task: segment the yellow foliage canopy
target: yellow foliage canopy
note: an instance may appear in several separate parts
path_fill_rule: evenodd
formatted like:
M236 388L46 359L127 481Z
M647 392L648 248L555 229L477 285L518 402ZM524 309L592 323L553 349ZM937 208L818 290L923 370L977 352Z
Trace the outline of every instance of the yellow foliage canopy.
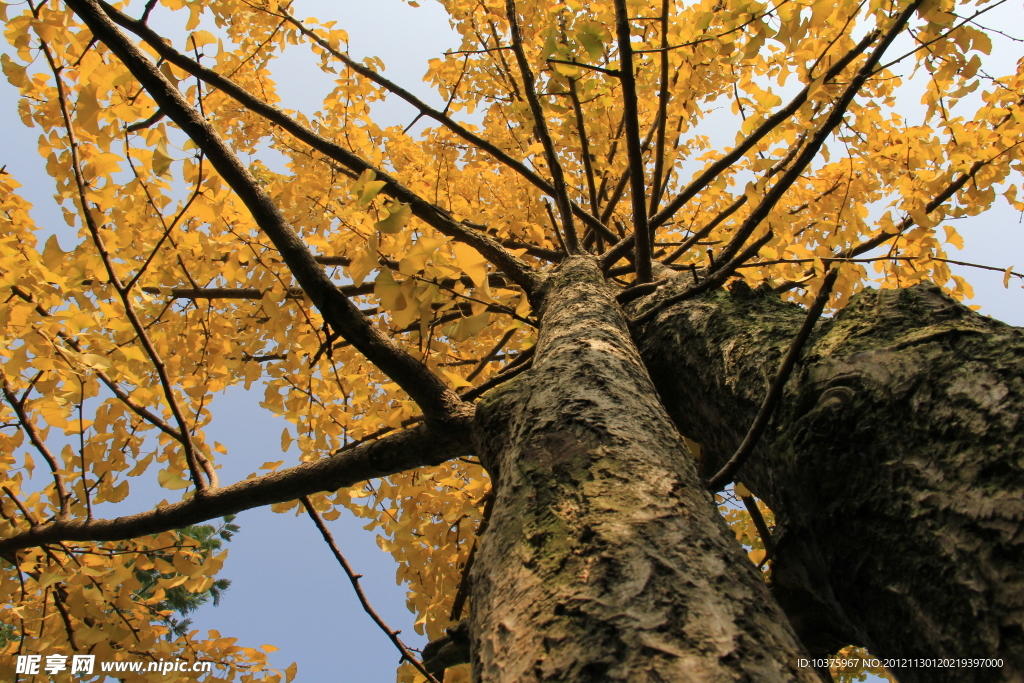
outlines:
M263 408L292 422L281 447L296 446L306 464L324 461L419 424L454 424L463 402L534 345L537 323L530 304L539 280L568 250L603 254L606 271L624 286L651 278L652 264L768 284L799 303L811 302L829 266L840 268L830 306L839 308L870 279L892 288L930 278L961 299L971 296L967 283L949 273L944 245L961 243L949 220L982 213L1001 192L1017 210L1024 137L1024 60L1012 74L986 70L991 37L971 19L1002 3L904 0L580 2L442 0L463 45L429 64L427 77L448 104L435 109L384 78L377 60L352 61L345 31L272 0L161 0L157 12L186 14L184 33L161 37L147 15L92 0L7 5L5 77L21 91L20 114L35 131L75 243L69 251L32 221L13 177L0 174L0 306L3 401L0 405L0 534L8 538L0 583L6 654L91 652L113 659L190 657L218 661L222 680L282 680L294 673L266 670L264 652L235 646L231 639L170 634L158 592L141 597L136 576L157 550L188 544L172 529L220 514L218 463L235 456L205 438L212 395L232 385L264 387ZM312 497L313 507L330 520L342 506L370 520L397 561L422 633L436 639L447 625L487 497L487 479L476 460L465 457L347 485ZM192 515L125 537L91 531L93 505L124 500L130 476L153 476ZM308 50L336 84L313 118L279 107L270 67L287 50ZM369 105L385 96L406 99L431 123L417 135L373 123ZM220 565L213 556L163 581L202 593ZM268 149L285 158L284 165L244 161ZM617 34L616 5L628 11L628 41ZM291 510L310 489L269 501ZM42 548L30 541L37 528L58 528ZM288 468L252 480L270 490ZM402 681L421 676L403 664Z

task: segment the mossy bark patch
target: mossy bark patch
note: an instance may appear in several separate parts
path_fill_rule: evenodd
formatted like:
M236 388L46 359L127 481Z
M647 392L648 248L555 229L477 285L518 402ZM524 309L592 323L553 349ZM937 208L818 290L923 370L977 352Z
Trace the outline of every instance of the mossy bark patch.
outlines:
M896 670L901 681L1012 681L1024 677L1024 331L976 314L928 283L901 290L865 290L832 320L822 320L757 451L739 473L739 479L770 505L780 526L772 589L806 644L817 655L851 643L867 646L875 656L901 658L1002 657L1004 668ZM703 445L702 471L714 473L742 440L781 357L805 313L769 294L738 296L722 291L674 306L637 332L637 344L678 430Z
M477 410L477 448L494 481L497 500L473 567L469 618L475 681L814 681L815 671L796 667L801 653L796 637L762 581L725 526L696 472L695 464L660 403L649 376L631 340L625 318L592 259L570 258L548 282L534 366L510 387L487 395Z

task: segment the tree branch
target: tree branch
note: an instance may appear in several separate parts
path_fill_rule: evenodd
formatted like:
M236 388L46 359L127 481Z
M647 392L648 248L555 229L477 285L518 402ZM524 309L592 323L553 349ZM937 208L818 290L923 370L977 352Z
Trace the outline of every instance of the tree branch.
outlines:
M658 228L666 222L693 197L710 184L717 176L730 167L774 129L799 109L807 101L813 81L797 94L788 105L768 118L739 145L705 170L660 211L651 218L650 225L652 230ZM822 82L827 83L840 74L852 61L866 50L880 35L877 30L868 34L852 49L832 66L822 77Z
M899 14L880 42L868 57L833 106L826 120L817 130L792 165L771 188L759 204L754 207L729 244L719 255L720 263L730 259L742 247L746 240L767 216L804 170L811 162L832 132L842 121L849 106L864 84L872 75L874 67L888 48L903 29L909 19L924 0L917 0Z
M537 93L533 74L528 60L523 49L517 14L514 0L506 0L505 7L512 40L512 47L523 79L524 91L534 119L534 133L543 146L547 163L551 174L555 200L559 209L562 226L562 232L568 254L583 253L573 222L571 204L568 195L566 180L547 126L546 119Z
M210 69L204 67L171 47L161 36L144 24L126 15L107 3L101 1L97 3L110 19L141 38L164 59L230 96L253 112L278 126L309 146L358 174L369 170L375 172L378 179L385 181L386 186L380 191L400 202L407 203L415 216L443 234L470 245L529 293L533 292L539 279L530 266L504 248L494 239L461 223L445 210L428 202L381 169L375 167L348 150L320 136L303 126L276 107L256 97L225 77ZM93 4L97 0L75 0L74 7L82 7ZM136 50L142 60L148 61Z
M722 285L739 267L757 254L761 247L772 239L773 234L770 229L766 234L753 243L731 261L717 270L705 280L674 296L668 298L630 321L630 326L634 328L647 322L652 319L661 311L675 304L716 288Z
M517 330L511 329L506 332L493 347L477 364L471 372L467 375L466 380L470 382L477 377L490 362L494 360L497 355L513 336Z
M766 522L758 506L755 498L751 496L741 496L741 500L750 515L753 522L761 538L765 551L765 555L758 566L759 569L767 562L774 557L774 543Z
M584 167L588 188L588 194L591 212L597 213L599 209L597 189L588 139L586 132L583 110L576 85L576 79L569 78L569 90L573 108L576 126L581 148L581 159Z
M391 629L369 603L359 581L362 575L355 573L338 547L332 535L307 496L302 496L301 501L309 517L311 518L348 578L354 589L362 608L388 637L399 651L402 657L411 664L432 683L439 683L424 667L421 661L412 654L398 636L400 631Z
M661 19L661 43L662 51L659 56L660 62L658 111L658 125L655 148L655 165L652 178L649 208L649 215L654 215L660 203L662 191L665 186L663 182L663 177L669 175L664 173L667 120L667 109L671 94L669 90L669 55L667 50L670 8L670 0L662 0Z
M635 77L633 66L633 53L630 36L630 25L625 0L614 0L616 27L620 64L620 80L622 88L623 110L632 204L636 276L640 283L650 282L652 278L651 263L651 236L648 224L644 170Z
M59 516L64 519L70 515L69 496L57 459L49 449L33 424L25 410L24 403L27 392L20 401L14 394L6 376L0 367L0 379L2 379L2 391L5 399L15 412L21 426L29 437L30 441L46 461L52 473L59 506Z
M444 419L458 412L461 401L444 383L425 366L382 334L335 285L259 184L238 160L208 122L190 107L175 87L170 84L147 57L114 25L96 0L70 0L68 5L125 65L146 89L161 108L203 151L222 177L244 203L261 229L275 245L294 276L328 324L340 333L371 362L409 394L428 418Z
M416 108L420 114L435 120L472 145L486 152L500 162L519 174L525 179L550 197L557 199L557 192L550 182L544 179L524 164L517 160L493 143L467 129L444 112L431 107L411 93L387 78L357 62L344 53L334 48L325 40L307 27L286 10L281 10L279 15L294 25L300 32L355 72L379 85ZM596 216L574 203L570 202L574 214L589 225L602 224Z
M97 368L91 369L115 396L134 413L177 441L181 440L180 433L170 425L143 406L131 399L130 395L105 372ZM33 304L35 311L43 317L52 317L51 313L35 301L31 294L16 285L11 288L12 292L27 302ZM82 346L76 339L59 330L56 335L73 350L78 353L85 353Z
M192 498L134 515L112 519L74 520L59 520L43 523L0 541L0 557L22 549L62 541L118 541L177 529L254 508L288 501L323 491L335 491L370 479L382 477L418 467L435 465L473 452L471 433L472 414L471 410L463 413L458 420L436 427L424 424L341 450L329 457L213 490L202 498Z
M718 492L730 481L754 450L768 424L782 394L783 389L799 358L803 347L821 316L839 272L837 266L827 273L817 296L809 309L804 321L785 356L755 418L742 442L728 462L708 481L707 488L713 492Z
M167 370L166 365L134 308L129 287L123 284L117 276L96 219L88 204L87 182L83 175L78 142L69 112L59 69L52 56L48 46L44 43L41 50L54 75L61 115L69 137L72 174L79 201L81 219L91 237L111 284L117 293L125 313L158 377L161 390L177 425L184 457L197 498L206 494L209 485L202 477L201 461L202 455L196 448ZM88 510L88 490L85 486L85 472L83 468L82 482Z

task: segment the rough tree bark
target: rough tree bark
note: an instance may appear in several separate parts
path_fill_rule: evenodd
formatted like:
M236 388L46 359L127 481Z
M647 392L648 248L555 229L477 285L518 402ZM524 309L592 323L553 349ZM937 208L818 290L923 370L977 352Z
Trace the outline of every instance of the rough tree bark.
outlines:
M536 681L820 681L815 670L796 667L803 650L760 576L741 551L714 506L679 435L666 414L629 335L627 321L592 258L569 258L548 283L533 369L486 394L477 407L477 449L497 488L494 509L472 569L470 632L474 680L492 683Z
M976 314L927 283L902 290L866 290L831 320L821 323L789 385L769 431L738 478L774 509L779 526L771 588L808 649L818 656L850 643L863 645L879 657L1003 657L1003 669L902 668L894 671L901 681L1022 681L1024 670L1024 331ZM637 344L666 407L681 432L703 445L701 469L705 477L717 470L741 442L780 359L805 314L800 308L780 302L770 289L753 291L743 285L672 306L636 333ZM640 311L673 292L668 287L633 306Z

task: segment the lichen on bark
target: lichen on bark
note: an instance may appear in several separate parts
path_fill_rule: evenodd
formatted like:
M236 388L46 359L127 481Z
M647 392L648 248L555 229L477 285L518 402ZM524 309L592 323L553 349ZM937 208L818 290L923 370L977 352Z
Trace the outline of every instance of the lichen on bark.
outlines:
M1003 669L897 669L900 681L1012 681L1024 678L1024 433L1024 331L976 314L927 283L901 290L865 290L831 320L822 321L786 391L772 425L739 478L771 506L779 523L778 553L773 569L773 591L810 650L821 655L853 641L882 657L1002 657ZM743 437L782 353L804 312L770 294L740 289L734 295L722 290L667 309L637 334L639 348L678 429L703 445L705 472L720 466ZM636 303L638 310L650 305L666 292Z
M533 367L512 385L485 397L478 406L476 431L479 454L491 474L497 497L487 531L473 565L470 620L474 681L644 681L707 680L818 681L815 671L796 666L802 651L787 621L717 513L686 448L661 405L630 336L627 321L593 259L578 257L566 260L547 285L542 312L542 324Z

